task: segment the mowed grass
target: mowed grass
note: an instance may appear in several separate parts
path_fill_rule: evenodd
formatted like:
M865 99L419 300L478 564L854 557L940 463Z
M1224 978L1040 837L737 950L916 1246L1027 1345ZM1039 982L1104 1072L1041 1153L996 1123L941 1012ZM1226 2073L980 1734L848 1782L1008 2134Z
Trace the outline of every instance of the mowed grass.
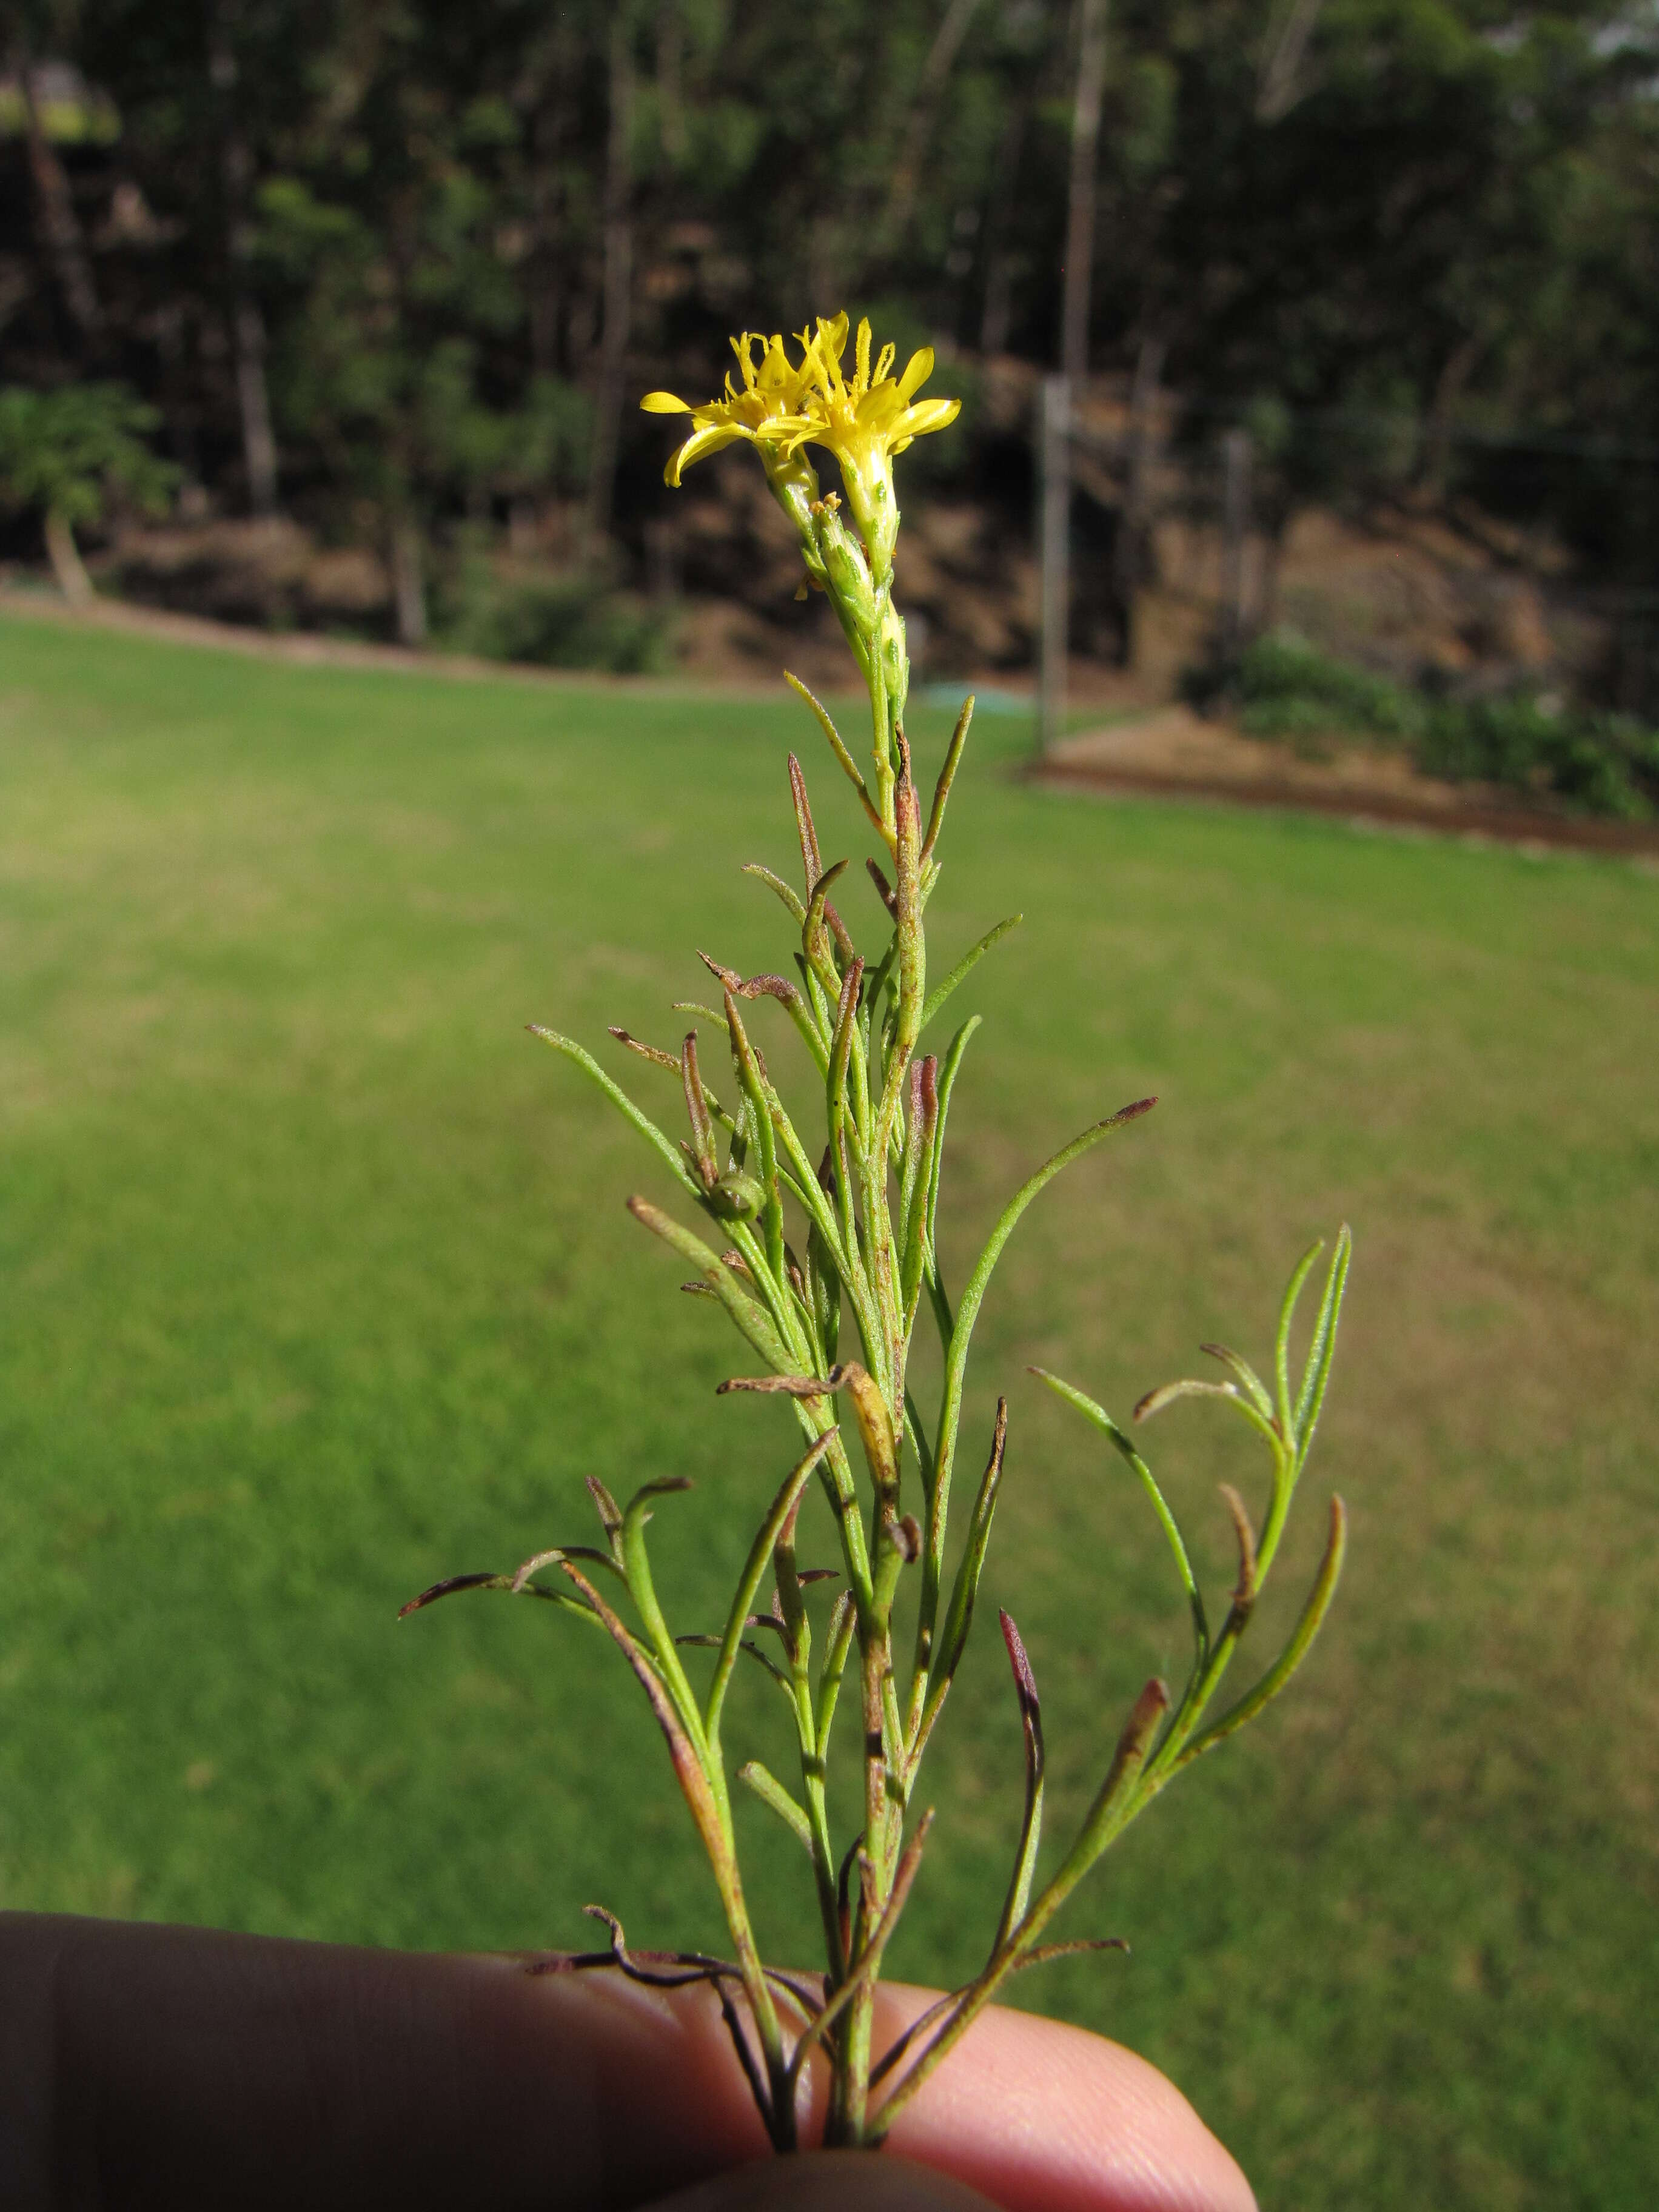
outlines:
M793 705L297 668L7 619L0 636L0 1901L419 1946L575 1943L598 1898L642 1942L718 1942L712 1899L642 1699L609 1647L563 1618L483 1597L396 1625L399 1601L435 1577L592 1534L581 1478L696 1477L653 1522L654 1556L677 1626L708 1628L793 1441L781 1407L712 1395L749 1357L621 1206L629 1189L665 1195L652 1156L523 1024L550 1020L618 1060L605 1024L676 1043L672 999L706 995L693 947L748 969L787 964L784 916L739 863L793 869L782 750L807 759L827 848L862 853L854 810ZM985 1017L953 1109L945 1255L957 1282L1007 1188L1085 1121L1151 1091L1160 1109L1085 1160L1026 1217L985 1310L963 1461L975 1472L997 1388L1012 1397L1010 1467L985 1595L1019 1618L1043 1690L1056 1838L1092 1794L1133 1690L1183 1663L1183 1607L1139 1490L1024 1368L1054 1366L1121 1413L1218 1334L1265 1358L1280 1280L1308 1238L1351 1218L1358 1249L1336 1379L1261 1654L1312 1570L1333 1486L1353 1516L1349 1573L1312 1665L1280 1705L1161 1801L1073 1908L1068 1931L1125 1935L1134 1953L1066 1964L1021 1995L1129 2041L1169 2069L1242 2158L1267 2207L1647 2208L1659 2166L1659 880L1628 866L1364 836L1337 824L1055 797L1010 781L1008 724L992 726L959 787L932 929L937 965L1012 908L1028 919L963 994ZM894 1963L915 1978L970 1972L1001 1902L1020 1800L1018 1717L988 1613L927 1790L942 1815ZM1261 1485L1243 1429L1182 1405L1150 1437L1218 1599L1231 1571L1218 1479ZM814 1921L794 1845L744 1806L770 1946L810 1958ZM732 1742L787 1765L780 1721L758 1677L734 1716ZM844 908L873 937L874 896L854 882ZM672 1088L643 1067L637 1083L672 1123Z

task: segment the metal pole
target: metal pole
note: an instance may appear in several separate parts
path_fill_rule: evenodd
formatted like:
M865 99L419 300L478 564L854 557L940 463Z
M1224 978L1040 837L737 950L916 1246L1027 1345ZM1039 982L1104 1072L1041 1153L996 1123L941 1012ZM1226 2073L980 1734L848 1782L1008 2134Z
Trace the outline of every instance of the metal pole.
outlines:
M1070 425L1070 383L1065 376L1048 376L1042 384L1039 449L1042 485L1041 525L1040 673L1037 736L1039 757L1047 754L1061 734L1065 716L1069 621Z
M1245 543L1248 526L1252 441L1249 431L1237 428L1226 433L1224 441L1224 552L1222 640L1225 657L1231 661L1243 650L1245 634Z

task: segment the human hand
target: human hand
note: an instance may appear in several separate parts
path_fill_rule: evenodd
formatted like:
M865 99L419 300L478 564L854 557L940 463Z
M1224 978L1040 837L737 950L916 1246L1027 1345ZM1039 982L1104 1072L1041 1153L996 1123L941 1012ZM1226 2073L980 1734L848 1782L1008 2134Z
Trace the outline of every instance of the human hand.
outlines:
M889 2154L838 2153L773 2160L708 1990L647 1990L611 1972L534 1972L526 1960L373 1951L138 1923L0 1915L0 2202L15 2212L588 2212L653 2205L667 2212L807 2212L852 2203L868 2212L1254 2212L1244 2177L1171 2084L1134 2055L1084 2032L1013 2011L989 2008L896 2125ZM928 2002L928 1992L884 1987L876 2021L879 2050Z

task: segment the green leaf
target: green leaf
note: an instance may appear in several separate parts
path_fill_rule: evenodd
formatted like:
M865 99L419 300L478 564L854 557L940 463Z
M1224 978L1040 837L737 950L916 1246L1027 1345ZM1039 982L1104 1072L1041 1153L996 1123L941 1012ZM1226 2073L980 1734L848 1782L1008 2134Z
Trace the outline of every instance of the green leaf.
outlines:
M1294 1412L1294 1435L1297 1471L1305 1463L1323 1401L1334 1354L1336 1336L1352 1248L1352 1232L1346 1223L1339 1231Z
M1342 1499L1333 1496L1327 1547L1314 1584L1296 1627L1279 1659L1257 1685L1224 1715L1190 1740L1182 1750L1176 1765L1182 1767L1245 1724L1285 1688L1304 1659L1322 1624L1335 1591L1346 1553L1346 1518Z
M1249 1364L1237 1351L1218 1343L1208 1342L1200 1345L1200 1351L1227 1366L1239 1384L1266 1419L1272 1420L1274 1405L1266 1387Z
M741 1333L766 1361L780 1371L787 1371L793 1363L765 1308L740 1287L733 1275L708 1245L661 1210L635 1194L627 1200L629 1212L697 1269L724 1305Z
M813 1854L812 1836L810 1821L804 1808L761 1762L752 1759L736 1769L736 1778L789 1826L810 1856Z
M763 882L775 891L791 915L798 927L805 924L806 909L799 896L787 883L760 863L744 864L742 872Z
M1014 1680L1021 1717L1025 1753L1025 1799L1020 1839L1013 1873L992 1949L998 1952L1022 1922L1028 1907L1041 1840L1045 1756L1039 1697L1031 1668L1016 1624L1006 1610L1000 1610L1000 1620Z
M1201 1668L1209 1646L1209 1632L1202 1598L1179 1527L1149 1467L1118 1425L1098 1403L1048 1370L1034 1366L1028 1370L1101 1431L1142 1481L1172 1552L1188 1601L1194 1625L1198 1665ZM1194 1385L1196 1389L1233 1395L1231 1385ZM1179 1392L1183 1386L1170 1385L1168 1389Z
M1304 1282L1323 1246L1323 1239L1316 1240L1300 1258L1291 1273L1282 1302L1275 1343L1275 1368L1279 1428L1287 1448L1294 1449L1294 1431L1288 1371L1289 1342L1295 1311Z
M813 713L843 770L854 786L868 817L878 832L884 829L880 814L870 797L865 780L825 708L803 683L786 670L785 680Z
M1204 1378L1182 1377L1147 1393L1132 1410L1132 1419L1138 1424L1153 1418L1182 1398L1196 1397L1222 1401L1237 1410L1246 1421L1278 1449L1279 1432L1270 1416L1264 1413L1231 1382L1217 1382Z
M699 1187L687 1170L681 1154L666 1136L636 1105L586 1050L572 1040L538 1024L529 1024L530 1033L538 1036L578 1065L594 1081L631 1125L662 1155L679 1187L696 1195Z
M924 865L931 860L940 833L949 795L965 745L975 704L974 694L965 698L937 782L921 851L921 860Z
M934 1494L929 1502L928 1546L922 1597L923 1620L931 1619L930 1604L936 1606L948 1510L949 1490L968 1354L977 1316L996 1264L1015 1226L1034 1199L1064 1169L1104 1139L1149 1111L1157 1102L1149 1098L1134 1103L1079 1133L1034 1173L1006 1205L973 1269L957 1312L947 1356L935 1458Z
M954 1678L967 1644L1003 1473L1007 1419L1007 1401L1000 1397L990 1453L975 1500L964 1549L953 1584L933 1672L934 1679L918 1744L919 1749ZM918 1648L918 1673L929 1662L930 1653Z
M1023 915L1017 914L1005 919L987 933L956 964L928 995L923 1009L920 1030L925 1030L951 994L988 951L1023 921Z
M753 1601L780 1534L800 1497L809 1477L837 1431L833 1424L816 1440L787 1474L757 1532L732 1599L705 1710L704 1729L710 1744L717 1741L725 1694Z

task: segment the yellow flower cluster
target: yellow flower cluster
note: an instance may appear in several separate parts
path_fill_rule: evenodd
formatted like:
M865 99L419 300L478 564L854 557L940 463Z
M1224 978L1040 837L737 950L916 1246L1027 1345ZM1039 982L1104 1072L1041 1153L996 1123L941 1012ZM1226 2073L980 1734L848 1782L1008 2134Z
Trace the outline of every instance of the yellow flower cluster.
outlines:
M872 368L871 325L861 319L855 337L854 373L848 377L842 366L850 325L844 313L799 335L802 359L793 364L782 337L745 332L732 340L743 380L739 389L727 374L723 398L696 406L665 392L649 392L641 404L647 412L690 412L693 432L666 465L665 482L677 487L687 465L740 439L757 445L779 497L795 514L803 489L801 465L809 445L830 452L838 464L848 501L878 586L889 579L898 520L890 463L916 436L945 428L959 412L960 400L915 398L934 368L933 350L924 347L913 355L900 377L891 375L896 349L885 345Z

